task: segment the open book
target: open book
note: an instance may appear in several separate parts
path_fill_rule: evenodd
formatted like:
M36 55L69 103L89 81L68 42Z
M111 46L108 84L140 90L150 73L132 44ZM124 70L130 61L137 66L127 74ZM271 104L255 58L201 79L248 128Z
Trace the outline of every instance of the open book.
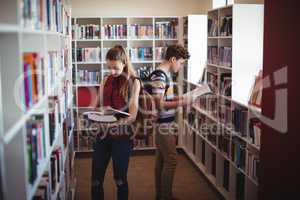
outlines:
M191 91L184 94L183 97L184 98L192 98L190 99L194 100L199 97L203 95L212 94L212 90L210 88L208 84L204 83L200 85L195 89Z
M114 109L110 107L102 107L102 108L91 111L84 112L83 115L86 115L88 119L93 121L105 123L112 123L117 121L118 119L118 117L126 117L130 116L130 114L126 112L120 110Z

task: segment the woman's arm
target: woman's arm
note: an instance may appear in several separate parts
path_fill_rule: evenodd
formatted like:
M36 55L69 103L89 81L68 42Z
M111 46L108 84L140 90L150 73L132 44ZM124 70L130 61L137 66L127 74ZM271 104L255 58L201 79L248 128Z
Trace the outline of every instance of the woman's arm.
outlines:
M101 81L100 86L98 90L98 92L95 99L94 98L91 104L91 107L96 108L97 108L99 104L101 108L103 103L102 101L103 93L103 91L104 85L107 79L107 77L106 77Z

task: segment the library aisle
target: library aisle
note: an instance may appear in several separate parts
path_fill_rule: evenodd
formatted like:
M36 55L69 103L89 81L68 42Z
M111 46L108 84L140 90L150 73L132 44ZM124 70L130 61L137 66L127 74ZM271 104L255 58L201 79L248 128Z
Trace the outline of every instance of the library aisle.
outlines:
M199 171L192 164L185 156L181 154L178 159L177 173L175 174L174 191L174 196L181 200L199 200L199 196L203 200L218 200L222 198ZM134 155L131 159L129 166L129 171L128 175L129 181L129 200L137 200L141 199L146 200L155 200L154 183L154 172L153 167L155 164L155 157L152 155ZM77 189L76 195L77 199L90 199L90 170L91 160L87 158L76 159L75 173L77 177L78 191ZM104 186L105 192L105 199L116 199L116 190L115 183L113 179L111 163L108 168Z
M119 188L119 196L127 196L126 172L128 158L131 154L128 172L129 200L169 200L172 195L180 200L267 200L298 199L295 194L299 195L300 166L299 151L300 142L299 125L299 46L299 1L293 0L128 0L1 0L0 5L0 200L87 200L101 196L101 166L92 168L92 154L96 164L105 165L108 156L113 155L116 165L109 164L104 182L105 200L116 200ZM127 127L120 118L135 116L133 109L123 110L127 88L123 89L129 79L123 79L116 69L125 69L126 63L132 64L133 70L124 70L128 73L135 72L142 84L152 80L151 91L141 90L139 97L146 94L151 97L153 91L161 91L166 84L163 101L167 112L157 109L160 114L156 122L152 124L151 131L139 129L140 136L125 140L111 134L109 140L96 140L104 131L99 126L105 124L106 131L114 129L107 122L120 127ZM175 155L176 149L178 153L173 187L162 187L156 199L155 176L155 156L160 155L165 167L161 184L170 186L176 160ZM163 144L164 137L153 128L157 124L165 125L173 121L177 126L169 128L168 132L175 131L176 135ZM103 102L99 100L99 94L103 85L105 89ZM103 111L100 102L114 107ZM148 118L139 112L137 123ZM157 83L158 74L167 76ZM212 91L199 96L203 89ZM183 100L189 106L180 106ZM114 181L113 166L117 175ZM144 109L143 101L138 107Z

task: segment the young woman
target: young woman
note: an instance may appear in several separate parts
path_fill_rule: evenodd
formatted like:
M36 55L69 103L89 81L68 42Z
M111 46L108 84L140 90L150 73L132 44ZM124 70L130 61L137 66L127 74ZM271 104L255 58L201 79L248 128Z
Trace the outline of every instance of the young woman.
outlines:
M109 50L106 56L106 60L110 75L103 81L99 90L99 95L95 102L95 107L100 101L100 105L105 107L109 106L115 109L122 110L129 113L131 116L124 118L119 118L117 122L106 124L100 124L100 126L108 128L108 134L100 134L97 139L94 145L94 150L92 158L92 185L91 194L93 200L103 200L104 198L103 183L107 166L112 157L114 178L117 188L117 200L127 200L129 191L128 188L127 175L129 160L133 146L130 136L132 133L130 126L136 119L138 107L138 99L140 88L140 84L138 80L133 78L136 76L125 51L122 46L117 45Z

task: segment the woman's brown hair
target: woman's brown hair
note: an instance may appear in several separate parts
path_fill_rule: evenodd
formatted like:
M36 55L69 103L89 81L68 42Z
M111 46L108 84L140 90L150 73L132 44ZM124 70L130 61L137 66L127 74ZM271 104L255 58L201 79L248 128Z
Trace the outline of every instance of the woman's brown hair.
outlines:
M136 77L136 73L129 59L125 49L120 45L116 45L108 51L106 55L106 60L120 61L124 64L124 68L122 73L122 77L126 78L125 79L124 83L121 88L120 91L121 95L126 99L128 99L128 87L130 79L130 78L135 77Z

